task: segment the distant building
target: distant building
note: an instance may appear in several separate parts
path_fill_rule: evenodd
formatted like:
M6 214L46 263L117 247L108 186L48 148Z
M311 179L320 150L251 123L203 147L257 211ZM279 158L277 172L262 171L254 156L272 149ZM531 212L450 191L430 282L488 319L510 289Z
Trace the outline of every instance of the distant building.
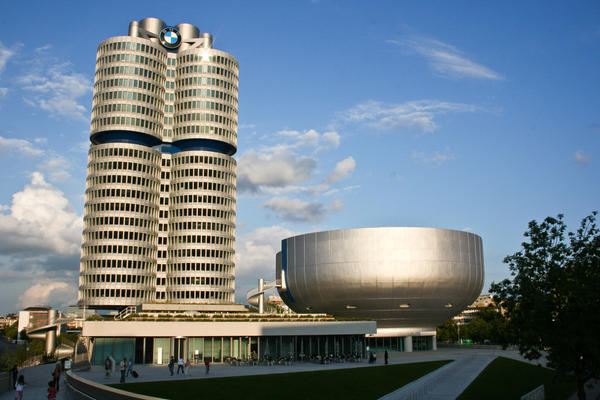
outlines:
M10 317L0 317L0 329L4 329L11 326L16 322L18 321L18 318L16 317L12 318L14 317L8 318Z
M469 323L472 319L476 317L480 310L484 308L488 308L490 306L496 306L496 305L493 299L493 295L488 294L484 294L479 296L476 300L458 315L453 318L457 325L461 326Z

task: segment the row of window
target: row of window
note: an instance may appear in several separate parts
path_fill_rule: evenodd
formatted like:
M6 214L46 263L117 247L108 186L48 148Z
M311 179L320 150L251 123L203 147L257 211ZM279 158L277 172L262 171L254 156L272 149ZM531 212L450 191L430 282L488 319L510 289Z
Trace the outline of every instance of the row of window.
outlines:
M154 276L148 276L125 274L88 274L83 276L84 282L88 284L93 283L125 283L138 284L142 285L151 286L154 280Z
M131 199L135 199L148 201L152 203L156 202L157 198L155 194L138 190L128 189L114 188L109 189L98 189L86 190L86 201L90 201L95 199L99 199L109 197L122 197Z
M105 68L101 68L97 69L96 74L95 80L98 81L104 77L112 75L134 75L151 79L154 82L160 86L164 83L165 78L153 71L148 69L135 66L113 66Z
M153 94L142 93L135 91L123 91L120 90L116 91L106 91L94 92L93 101L94 106L98 104L98 102L103 101L122 99L133 101L139 101L147 103L152 105L156 105L157 109L162 109L164 104L161 99L161 97L158 97Z
M235 252L231 251L212 249L176 249L172 250L169 250L169 258L184 257L194 257L213 258L217 258L227 260L233 260L234 253Z
M219 111L236 116L237 116L237 109L228 105L219 102L203 101L187 101L179 103L175 106L175 111L179 112L180 111L190 109L207 109ZM171 107L170 112L174 111Z
M147 243L151 242L156 236L144 232L128 231L119 231L102 230L98 231L92 231L85 234L86 241L106 239L109 240L115 239L116 240L124 240L141 241Z
M160 120L162 117L162 113L158 110L149 107L128 103L114 103L110 104L102 104L94 106L92 112L92 120L96 119L99 116L105 117L107 113L115 112L119 112L136 113L146 115L154 118Z
M197 210L197 216L211 217L215 218L224 219L233 222L235 218L235 212L220 210L218 209L202 208ZM189 225L193 222L188 221L186 222L178 222L169 224L169 230L186 230L197 229L193 225Z
M217 291L177 291L175 292L167 292L168 300L196 299L207 299L223 301L232 301L232 295L228 293L225 293Z
M188 285L198 285L220 287L232 288L233 280L225 278L211 277L171 277L167 279L167 285L173 286Z
M146 228L151 231L155 229L156 225L156 222L143 218L114 216L95 216L84 216L84 222L87 227L99 226L106 225L115 225L134 226L142 228Z
M212 122L222 124L229 127L237 127L237 120L232 119L221 115L210 113L187 113L175 116L175 123L178 124L190 122ZM181 133L193 133L191 129L186 130L185 128L194 128L192 127L185 127L175 128L176 134Z
M116 87L128 87L140 89L149 91L160 97L164 96L164 89L162 86L158 86L152 82L148 82L144 80L121 78L111 78L103 80L97 82L94 87L95 92L100 91L106 89Z
M149 179L144 177L128 175L102 175L98 176L88 176L88 180L92 182L93 185L116 183L121 184L139 185L149 189L152 191L156 190L158 186L156 179Z
M200 76L193 76L189 77L183 78L178 78L177 81L176 88L180 90L180 91L190 86L204 86L209 85L222 87L235 93L238 93L238 86L234 83L217 78L212 77ZM173 85L170 87L175 88L175 86Z
M98 118L92 119L91 126L93 131L105 129L104 127L112 125L126 125L131 127L144 128L152 131L157 133L163 130L163 125L155 122L143 119L130 117L116 117L112 117Z
M213 89L204 89L200 88L188 89L181 88L177 92L175 99L178 100L184 99L187 97L213 97L224 100L237 106L238 105L237 96L234 96L222 91ZM226 81L215 78L202 78L202 83L196 83L199 85L209 85L221 87L237 94L237 87Z
M137 303L141 298L148 302L154 295L154 291L141 290L121 289L85 289L81 291L84 293L84 298L96 298L105 299L110 297L129 298L135 298Z
M214 66L206 64L192 64L194 65L182 66L177 68L177 76L180 77L185 74L196 73L206 73L217 74L225 77L236 82L238 81L238 76L233 72L229 69ZM174 76L176 74L171 74Z
M197 54L187 54L178 56L178 61L179 65L186 63L197 63L202 61L206 61L220 64L224 65L229 68L234 68L239 70L239 66L237 62L231 57L227 57L220 55L211 55L201 54L195 53Z
M91 213L106 211L110 211L133 212L138 213L152 217L156 217L156 207L152 207L144 204L139 204L127 202L116 202L118 203L101 201L96 203L89 203L85 205L86 214Z
M223 273L233 275L234 268L233 265L220 264L216 263L204 263L187 262L183 263L169 263L169 272L172 273L187 271L209 271Z
M229 247L233 247L235 242L234 240L227 238L219 236L195 235L176 235L171 237L171 243L174 247L178 244L212 244L221 245Z
M153 58L141 55L125 53L115 53L117 54L99 55L97 58L97 68L109 64L113 64L119 62L127 62L140 64L149 66L159 71L159 73L164 74L166 67L160 62Z
M151 164L140 163L129 161L117 161L115 160L111 161L107 161L103 159L99 159L89 162L89 173L99 173L104 171L125 170L133 171L142 173L147 174L153 176L158 176L159 168ZM158 164L158 160L156 159L154 164Z
M137 42L133 40L129 41L123 41L115 42L109 39L100 44L98 48L98 53L104 53L109 51L124 50L138 51L147 53L155 56L162 60L166 59L166 52L162 48L157 45L153 46L149 44L141 43Z
M173 160L173 166L185 166L191 163L197 164L199 163L208 164L227 167L225 168L229 169L234 168L236 164L234 158L226 158L214 156L196 155L186 155L182 156L175 154ZM176 177L191 176L199 176L190 170L185 170L181 168L173 172ZM184 171L186 172L179 172Z
M133 148L123 147L113 147L97 146L95 147L91 147L91 154L94 158L103 157L101 158L114 156L123 157L133 157L151 161L155 164L161 156L160 153L154 152L150 152L145 150Z
M154 249L148 247L144 247L127 245L88 245L84 243L82 246L82 251L83 255L87 256L97 254L126 254L142 256L147 257L155 257L156 254Z
M118 258L120 259L91 259L82 261L83 268L88 271L93 268L121 268L134 269L142 271L154 271L154 263L146 261L126 259Z
M206 121L204 125L192 125L181 128L175 129L175 133L181 136L185 134L192 134L196 133L207 134L215 134L223 137L235 143L237 136L234 132L236 131L221 127L217 127L206 125Z

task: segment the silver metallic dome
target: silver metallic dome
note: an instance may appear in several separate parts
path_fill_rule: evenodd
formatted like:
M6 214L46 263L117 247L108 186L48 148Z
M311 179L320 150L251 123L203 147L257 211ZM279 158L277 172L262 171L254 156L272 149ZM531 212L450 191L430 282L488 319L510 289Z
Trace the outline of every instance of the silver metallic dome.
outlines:
M332 314L337 317L376 319L378 328L404 328L433 329L442 322L459 313L475 300L482 290L484 277L482 241L478 235L461 231L432 228L404 227L384 227L325 231L295 236L282 240L282 251L277 254L277 279L281 281L280 295L287 305L297 312L320 312Z

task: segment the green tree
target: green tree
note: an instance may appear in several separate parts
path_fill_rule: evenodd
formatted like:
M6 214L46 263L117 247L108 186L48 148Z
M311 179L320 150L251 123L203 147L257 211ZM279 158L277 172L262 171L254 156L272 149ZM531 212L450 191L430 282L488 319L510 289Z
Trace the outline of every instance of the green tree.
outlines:
M17 335L18 323L19 322L16 322L12 324L12 325L5 328L4 329L4 335L11 341L15 339Z
M458 337L458 330L456 322L452 318L439 325L436 329L436 336L438 341L445 342L455 342Z
M541 223L531 221L525 234L527 241L522 243L522 249L504 260L509 266L513 279L492 284L492 291L505 309L521 353L528 359L537 359L546 351L549 366L562 375L574 378L577 384L579 399L585 399L584 384L591 378L600 376L600 267L600 236L596 221L597 211L583 219L578 230L565 235L566 227L562 215L547 218Z

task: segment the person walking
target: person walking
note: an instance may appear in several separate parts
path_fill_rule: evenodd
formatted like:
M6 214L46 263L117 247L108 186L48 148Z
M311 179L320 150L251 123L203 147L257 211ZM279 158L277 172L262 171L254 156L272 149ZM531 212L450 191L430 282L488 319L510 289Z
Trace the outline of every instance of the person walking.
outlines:
M128 362L128 364L126 376L128 377L133 370L133 362L131 358L130 358Z
M210 362L208 358L206 358L205 361L206 375L210 374L209 373L210 366Z
M189 375L190 373L191 367L191 363L189 359L189 357L186 361L185 366L185 375Z
M18 368L17 364L14 364L12 370L11 368L12 378L11 384L14 385L12 386L16 385L18 376Z
M49 381L48 383L48 387L47 392L48 390L48 395L47 397L49 400L56 399L57 393L57 391L55 387L54 386L54 381Z
M105 362L105 376L107 379L110 375L111 368L112 366L110 358L107 355Z
M389 355L387 350L385 350L384 355L384 359L385 365L388 365L388 361Z
M175 361L172 355L168 364L169 372L170 370L170 374L172 377L174 373L174 369Z
M59 385L61 373L62 372L61 363L59 362L57 362L55 366L55 368L52 374L53 377L54 387L58 393L59 390Z
M180 370L182 374L185 374L184 369L184 361L183 357L179 357L177 364L178 364L177 371L177 375L179 375Z
M121 378L120 379L120 383L125 383L125 378L127 366L127 359L125 358L123 358L119 365L120 367Z
M17 380L17 382L15 386L15 400L22 400L23 398L24 386L25 384L23 375L20 375Z

